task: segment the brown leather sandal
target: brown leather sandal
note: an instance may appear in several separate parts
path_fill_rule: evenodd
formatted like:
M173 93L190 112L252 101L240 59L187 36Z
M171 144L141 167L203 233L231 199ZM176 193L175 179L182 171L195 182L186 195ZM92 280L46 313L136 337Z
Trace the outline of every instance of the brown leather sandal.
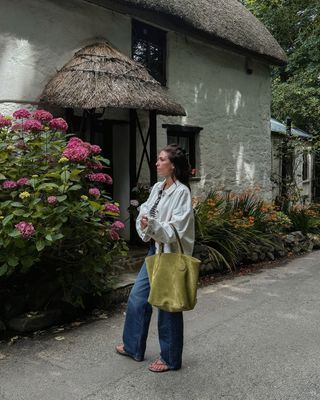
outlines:
M167 365L165 362L160 359L156 359L154 362L149 365L148 369L153 372L158 373L166 372L171 370Z
M142 359L140 359L135 357L128 353L124 350L124 345L122 344L120 344L115 347L115 349L116 353L122 355L122 356L126 356L133 359L135 361L140 362L144 360Z

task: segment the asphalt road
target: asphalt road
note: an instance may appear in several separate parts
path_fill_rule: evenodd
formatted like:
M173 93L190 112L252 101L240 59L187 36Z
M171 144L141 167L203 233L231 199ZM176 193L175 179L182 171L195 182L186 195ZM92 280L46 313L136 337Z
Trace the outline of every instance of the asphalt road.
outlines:
M119 342L124 317L122 313L69 331L32 339L21 340L11 346L0 344L0 400L103 400L108 399L123 400L157 399L232 400L311 400L320 398L320 250L271 269L267 269L258 273L220 282L199 290L198 305L194 311L185 313L185 343L183 368L179 371L173 371L163 374L155 374L147 370L147 364L158 355L158 345L154 317L145 362L138 363L114 353L114 346Z

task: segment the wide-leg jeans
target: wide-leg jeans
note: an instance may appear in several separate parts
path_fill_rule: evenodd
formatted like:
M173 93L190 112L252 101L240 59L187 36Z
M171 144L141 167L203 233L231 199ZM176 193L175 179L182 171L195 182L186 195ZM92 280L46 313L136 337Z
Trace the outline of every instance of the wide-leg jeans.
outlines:
M146 348L146 344L152 312L152 307L148 302L150 287L146 266L145 262L138 275L129 297L127 307L123 336L124 350L137 360L143 360ZM160 348L160 357L167 365L171 369L180 369L182 361L183 339L183 316L182 312L167 312L159 309L158 314L158 329ZM148 255L156 254L154 245L150 247Z

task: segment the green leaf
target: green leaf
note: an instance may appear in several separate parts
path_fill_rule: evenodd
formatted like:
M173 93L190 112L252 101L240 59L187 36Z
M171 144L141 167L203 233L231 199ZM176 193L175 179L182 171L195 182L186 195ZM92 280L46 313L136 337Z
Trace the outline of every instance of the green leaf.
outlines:
M8 236L15 238L20 236L21 234L18 230L14 229L14 230L8 233Z
M0 174L0 180L4 180L7 179L6 176L1 173Z
M67 199L67 195L60 195L62 196L57 196L57 198L58 202L62 202Z
M78 184L71 186L68 190L76 191L77 190L82 189L82 186Z
M94 208L98 210L99 210L103 209L103 206L96 202L92 201L89 200L88 203Z
M36 247L39 252L43 250L45 246L45 242L41 239L37 241L36 242Z
M16 207L19 208L23 207L23 204L19 202L12 202L11 205L12 207Z
M59 186L57 184L53 183L44 183L40 185L36 188L39 190L43 190L42 189L46 190L46 189L50 191L53 188L58 188Z
M53 241L53 238L51 234L48 234L45 236L46 240L51 241Z
M70 173L67 169L66 171L63 171L60 176L61 176L61 179L63 183L67 183L70 177Z
M2 225L5 226L13 219L14 215L13 214L9 214L11 215L7 215L4 219L3 218Z
M6 274L8 270L8 266L9 265L5 264L1 266L0 269L0 276L2 276Z
M21 209L17 209L19 210L15 210L14 209L13 214L17 216L21 216L24 215L25 211Z
M15 256L8 256L7 259L7 264L8 262L9 266L14 267L18 265L19 263L19 258Z
M61 233L57 233L59 234L55 234L53 237L54 240L59 240L63 238L65 236Z

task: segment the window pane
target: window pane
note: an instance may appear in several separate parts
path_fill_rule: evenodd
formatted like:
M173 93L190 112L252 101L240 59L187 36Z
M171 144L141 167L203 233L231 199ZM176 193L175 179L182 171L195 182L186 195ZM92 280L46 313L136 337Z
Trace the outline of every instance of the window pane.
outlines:
M166 32L159 29L143 23L139 21L134 20L132 24L133 31L132 32L132 59L141 63L146 67L151 75L164 86L166 83Z

